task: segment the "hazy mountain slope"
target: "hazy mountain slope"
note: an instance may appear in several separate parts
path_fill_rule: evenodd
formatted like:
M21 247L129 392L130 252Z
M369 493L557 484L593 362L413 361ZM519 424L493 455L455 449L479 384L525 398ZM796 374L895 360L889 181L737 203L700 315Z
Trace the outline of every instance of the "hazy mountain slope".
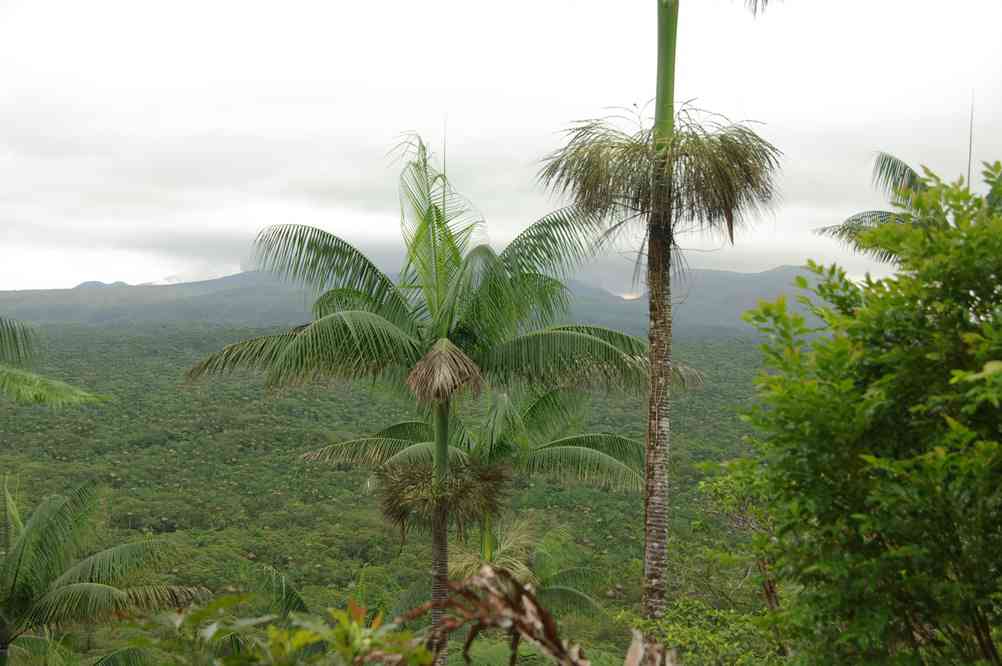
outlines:
M300 323L309 318L309 305L312 301L307 292L264 273L248 272L206 281L154 286L122 286L118 284L59 290L33 290L0 292L0 313L35 323L67 322L92 324L206 322L231 325L270 326ZM781 293L790 292L794 276L802 269L783 267L769 271L749 274L724 271L694 270L675 286L676 335L720 337L748 331L740 315L763 298L774 299ZM616 328L637 334L646 332L647 311L645 298L629 301L594 286L572 280L570 286L573 296L572 320Z

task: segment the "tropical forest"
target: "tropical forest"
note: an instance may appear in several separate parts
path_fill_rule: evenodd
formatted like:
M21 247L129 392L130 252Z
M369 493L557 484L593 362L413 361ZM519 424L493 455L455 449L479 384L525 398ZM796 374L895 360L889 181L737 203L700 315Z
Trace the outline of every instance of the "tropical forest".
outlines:
M63 55L11 61L35 82L0 105L0 274L0 666L420 665L713 666L1002 664L1002 166L975 110L1002 111L989 68L946 134L901 131L884 139L819 118L809 139L774 130L765 101L750 121L689 93L738 86L741 100L758 93L746 80L776 66L739 49L775 19L784 25L834 2L743 0L524 3L507 8L477 1L420 9L395 0L367 10L352 3L274 5L268 9L143 3L71 8L63 20L19 2L0 7L21 33L46 40ZM573 38L628 58L647 84L630 107L612 70L587 73L591 113L546 126L548 145L490 136L448 91L449 64L431 55L450 47L457 66L531 72L527 77L465 81L457 90L529 118L542 94L579 94L559 70L608 53L569 53ZM327 91L294 92L328 42L378 40L379 24L404 43L394 64L368 56L322 64L375 96L337 102L363 107L380 98L422 131L395 126L385 142L321 113ZM796 88L826 58L872 70L859 54L831 55L797 34L804 51L786 54L783 88ZM903 53L905 20L878 26L897 62L878 62L877 78L922 77L923 53ZM238 142L253 133L240 106L246 92L282 126L272 150ZM174 100L133 113L96 110L113 94L102 69L129 74L122 98ZM903 125L936 115L917 97L892 104ZM936 10L997 27L988 2ZM203 268L182 278L142 281L163 260ZM570 24L609 30L559 41L566 26L539 27L562 11ZM55 42L75 25L94 37L79 53ZM848 80L829 82L846 108L865 105ZM281 150L324 153L288 172ZM837 13L848 22L883 20L861 4ZM198 93L181 79L217 72L226 76ZM869 162L847 176L840 151L857 151ZM186 122L200 126L195 143L172 144ZM713 53L725 67L695 66L688 53ZM799 236L769 231L774 218L794 220ZM342 123L324 147L309 127ZM449 125L423 122L430 99ZM944 162L934 144L941 140L964 159ZM774 105L817 107L794 93ZM859 199L841 193L851 179L866 187ZM978 54L1002 63L996 38ZM116 113L115 129L90 130L106 114ZM56 64L71 74L57 99ZM70 80L107 82L73 93ZM529 204L499 203L531 189ZM229 99L222 116L208 108L215 98ZM46 131L69 122L75 137Z

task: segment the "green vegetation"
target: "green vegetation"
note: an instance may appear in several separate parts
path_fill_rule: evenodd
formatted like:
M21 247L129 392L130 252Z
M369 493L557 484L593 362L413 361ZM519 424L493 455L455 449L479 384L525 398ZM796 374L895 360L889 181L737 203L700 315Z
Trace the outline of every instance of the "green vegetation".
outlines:
M35 334L29 327L13 319L0 317L0 395L18 402L29 403L39 403L56 406L76 404L93 401L95 397L68 384L50 379L14 366L25 362L33 356L36 345Z
M769 371L758 380L763 405L752 416L760 434L761 471L778 538L771 550L781 576L796 591L785 600L780 628L805 663L1002 663L998 647L1002 625L1002 571L998 555L1002 550L1002 338L1002 215L987 198L975 196L961 183L950 186L932 177L910 195L899 224L884 225L859 237L862 248L892 253L901 271L890 279L852 283L839 268L814 268L820 279L814 311L824 323L821 337L780 302L765 304L749 316L772 340L764 347ZM984 172L991 193L1002 191L1002 163Z
M134 578L145 569L162 562L167 547L163 541L144 539L105 549L79 560L97 508L97 495L93 483L82 486L64 496L51 496L35 508L27 519L23 520L5 478L3 487L2 556L0 563L0 665L6 666L11 653L30 652L41 628L107 621L137 610L157 610L185 607L200 596L200 589L138 581Z
M16 476L24 502L32 507L48 496L93 479L108 488L97 543L108 546L151 534L168 541L176 551L171 567L153 579L158 582L202 586L219 593L229 588L252 589L251 568L265 563L286 573L311 609L344 608L350 598L388 617L428 599L430 541L418 531L401 546L398 532L383 523L377 497L365 492L369 470L348 465L305 465L301 454L326 445L331 434L344 441L373 431L375 424L415 418L410 400L360 381L268 391L255 376L239 372L204 385L186 386L177 382L185 370L220 344L265 334L271 331L186 324L147 324L106 328L83 325L46 326L46 351L38 370L66 381L85 383L109 400L60 413L36 406L0 405L0 467ZM541 536L562 527L572 542L561 549L561 566L590 572L574 585L615 613L638 603L642 505L639 497L626 492L573 482L514 478L510 514L530 519ZM758 354L751 340L680 340L678 353L704 372L705 385L678 398L674 414L680 453L672 459L676 498L672 531L681 538L694 532L700 509L697 503L698 462L740 456L745 428L735 414L749 405ZM636 398L614 392L584 395L569 428L578 432L611 432L635 439L643 438L644 408ZM621 655L629 636L627 628L570 608L557 613L564 632L591 647ZM120 643L118 632L102 628L96 637L95 650Z
M487 493L472 492L487 477L453 475L473 502L457 504L457 516L481 530L454 530L452 575L467 575L486 563L513 574L480 581L461 601L471 619L439 626L484 626L471 650L477 664L507 664L509 619L527 598L517 581L532 583L555 614L561 634L583 642L594 664L621 664L631 628L679 650L684 664L999 663L1002 517L1002 369L1002 217L996 204L1002 185L1002 163L986 167L987 196L930 177L898 213L904 224L883 225L860 236L862 246L894 252L898 274L854 284L836 267L811 267L813 278L799 280L807 315L779 299L748 314L761 339L677 340L678 352L704 373L704 386L674 398L673 486L665 612L654 620L643 617L642 502L632 493L647 413L630 392L520 388L457 401L449 443L456 461L505 463ZM366 492L374 470L405 470L402 480L434 514L428 463L415 483L412 473L431 458L434 413L390 385L353 378L270 389L241 369L206 385L179 385L179 376L220 344L282 333L184 323L103 327L49 326L39 372L92 387L110 399L64 412L13 403L0 404L0 465L13 475L6 501L3 576L27 566L1 608L8 642L13 663L206 664L224 656L231 663L336 664L384 649L416 664L429 663L422 616L383 624L428 600L432 539L427 529L401 534L384 520L388 479L376 475L375 492ZM167 624L101 623L108 615L184 603L201 589L237 597L167 617ZM544 626L527 624L519 659L526 664L558 653ZM546 445L577 433L610 433L579 450L533 462ZM102 522L85 520L98 505L93 483L107 485ZM460 663L463 634L454 633L450 663ZM761 340L766 365L753 392ZM646 647L635 643L628 658L638 665ZM301 458L312 450L329 464L309 464Z
M259 337L231 345L197 364L187 373L190 379L242 369L264 370L268 385L274 387L322 379L372 379L397 390L408 388L421 408L431 412L433 425L429 441L383 440L384 448L404 442L403 456L424 451L434 470L423 482L433 541L432 600L441 606L448 596L448 528L454 491L476 496L469 484L451 479L449 444L453 437L450 422L464 394L478 394L483 386L501 387L525 385L547 388L574 383L585 386L593 383L639 389L645 376L642 341L612 330L574 325L548 326L566 310L566 287L556 278L589 254L589 234L596 226L597 216L572 209L560 210L527 227L500 254L478 239L483 223L473 208L432 165L425 145L417 137L404 145L407 162L399 181L406 263L396 283L349 243L317 228L289 225L266 228L255 242L260 263L269 270L318 290L313 321L282 334ZM411 509L394 500L392 510L407 512ZM433 624L439 625L442 608L432 611Z

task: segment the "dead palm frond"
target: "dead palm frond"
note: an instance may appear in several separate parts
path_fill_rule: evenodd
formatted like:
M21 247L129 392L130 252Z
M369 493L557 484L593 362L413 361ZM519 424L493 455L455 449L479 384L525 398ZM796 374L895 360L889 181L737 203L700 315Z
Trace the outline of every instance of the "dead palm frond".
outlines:
M484 514L498 514L507 495L511 470L499 465L485 465L470 461L454 462L446 481L435 480L434 467L430 462L401 465L383 465L374 472L377 481L376 492L384 518L399 529L403 537L413 529L430 529L434 526L442 501L449 507L448 521L463 538L470 526L478 522Z
M430 351L416 363L407 378L407 384L419 401L423 403L441 402L450 398L464 389L475 395L479 394L483 381L479 368L464 352L445 337L435 343Z

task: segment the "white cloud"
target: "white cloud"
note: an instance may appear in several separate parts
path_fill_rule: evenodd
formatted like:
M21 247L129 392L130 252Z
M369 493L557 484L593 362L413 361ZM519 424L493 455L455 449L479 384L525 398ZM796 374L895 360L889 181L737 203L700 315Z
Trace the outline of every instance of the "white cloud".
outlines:
M493 238L501 242L554 205L533 182L539 158L558 144L558 131L573 119L604 114L609 107L643 103L653 94L654 4L651 0L513 0L504 4L453 0L384 3L106 0L70 4L53 0L0 0L0 288L68 286L87 279L147 281L169 274L238 266L254 233L264 224L289 221L323 225L385 254L397 231L395 166L386 154L402 131L418 130L438 145L447 115L449 171L490 220ZM732 248L690 254L692 265L754 270L815 259L846 261L857 274L871 266L808 231L882 202L869 188L869 162L878 148L955 177L966 169L967 113L972 88L978 94L977 157L1002 159L1002 45L997 38L1002 5L980 0L957 0L948 7L931 0L784 0L754 19L737 0L682 0L678 97L736 118L762 121L762 132L784 151L783 201L773 216L761 221Z

